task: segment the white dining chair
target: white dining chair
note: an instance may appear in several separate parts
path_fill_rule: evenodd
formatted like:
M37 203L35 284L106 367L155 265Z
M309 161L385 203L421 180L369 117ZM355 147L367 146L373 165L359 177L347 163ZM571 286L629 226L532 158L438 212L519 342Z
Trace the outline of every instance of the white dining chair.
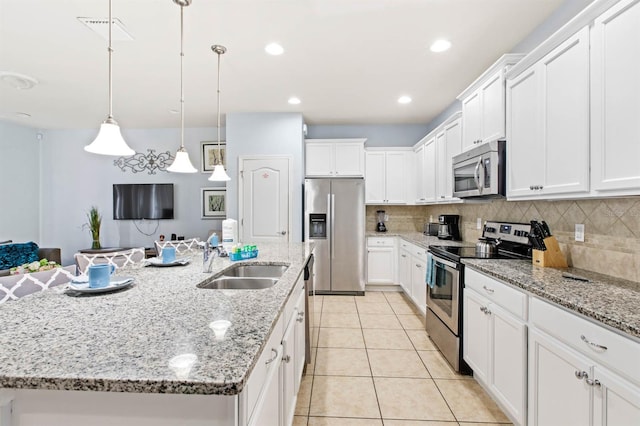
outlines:
M0 277L0 304L4 303L8 301L13 301L30 294L46 290L46 289L68 283L72 280L75 275L76 265L71 265L64 267L60 267L50 270L32 273L18 274Z
M162 248L167 247L175 247L177 253L182 253L188 251L197 249L200 239L196 237L196 238L185 239L185 240L154 241L155 246L157 255L159 257L161 256Z
M104 253L76 253L74 256L77 268L79 274L86 274L89 266L100 264L111 264L118 268L137 264L143 262L145 259L145 247L139 247L120 251Z

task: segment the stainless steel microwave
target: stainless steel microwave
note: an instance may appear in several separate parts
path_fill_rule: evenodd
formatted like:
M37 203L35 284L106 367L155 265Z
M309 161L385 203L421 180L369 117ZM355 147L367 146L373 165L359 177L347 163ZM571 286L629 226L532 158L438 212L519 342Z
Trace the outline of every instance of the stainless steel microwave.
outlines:
M506 193L506 162L505 141L491 141L483 144L453 157L453 196L458 198L483 197L489 198L494 197L504 197Z

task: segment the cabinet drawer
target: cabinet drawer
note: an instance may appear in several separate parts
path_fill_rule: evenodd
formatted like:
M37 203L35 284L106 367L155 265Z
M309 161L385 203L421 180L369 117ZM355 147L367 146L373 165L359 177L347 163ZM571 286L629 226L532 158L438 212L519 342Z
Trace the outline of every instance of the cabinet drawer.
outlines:
M369 237L367 240L367 245L370 247L394 247L395 245L395 239L392 237Z
M465 287L471 288L491 301L520 318L526 321L527 317L527 303L528 295L494 279L478 272L470 268L465 268Z
M426 261L426 257L427 249L425 249L421 247L401 239L400 244L401 248L405 249L406 250L412 255L424 261Z
M616 371L636 383L640 383L640 343L624 337L579 316L532 296L530 303L530 316L532 325L555 337L596 361Z

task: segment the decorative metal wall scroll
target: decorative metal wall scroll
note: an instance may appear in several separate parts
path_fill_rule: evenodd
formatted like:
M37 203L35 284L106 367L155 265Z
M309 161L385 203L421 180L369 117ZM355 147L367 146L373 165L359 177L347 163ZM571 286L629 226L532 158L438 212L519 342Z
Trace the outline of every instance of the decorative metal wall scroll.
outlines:
M148 174L155 175L157 170L166 171L166 168L171 164L175 157L168 151L156 154L154 149L147 149L148 154L137 153L129 157L120 157L114 161L114 165L120 168L124 173L129 167L134 174L148 170Z

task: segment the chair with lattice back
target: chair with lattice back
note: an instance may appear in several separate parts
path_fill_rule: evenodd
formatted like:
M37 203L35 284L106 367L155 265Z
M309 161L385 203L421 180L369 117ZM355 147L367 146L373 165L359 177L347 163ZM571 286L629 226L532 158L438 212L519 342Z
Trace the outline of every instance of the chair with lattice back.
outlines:
M197 238L193 238L182 240L158 241L157 239L154 243L156 250L157 256L160 257L162 253L162 248L167 247L175 247L177 253L182 253L188 251L197 249L200 239L196 237Z
M145 247L139 247L120 251L101 253L76 253L74 256L78 272L81 274L86 274L88 270L89 266L100 264L111 264L118 268L137 264L145 260Z
M67 283L73 279L75 272L75 265L60 267L45 271L19 274L0 277L0 304L9 301L13 301L30 294L38 292Z

